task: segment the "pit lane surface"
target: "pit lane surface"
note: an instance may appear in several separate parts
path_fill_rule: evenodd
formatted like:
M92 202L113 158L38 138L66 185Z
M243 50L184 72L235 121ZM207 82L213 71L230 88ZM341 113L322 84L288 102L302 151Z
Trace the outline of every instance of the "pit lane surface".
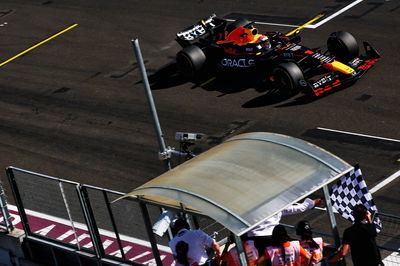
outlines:
M44 1L5 1L0 4L0 55L2 62L44 39L74 23L79 23L78 27L0 68L0 136L1 168L11 165L29 170L123 192L127 192L165 171L163 165L157 158L158 147L157 140L130 40L135 37L139 39L147 70L153 85L153 94L167 145L179 147L173 136L177 131L206 133L208 138L196 145L195 152L201 152L236 134L255 131L264 131L285 134L309 141L337 155L352 164L359 163L370 188L400 169L400 146L398 142L317 129L318 127L345 131L395 140L400 139L399 100L398 86L400 79L398 64L400 57L398 50L399 32L394 26L399 24L400 4L396 1L363 1L316 28L302 30L303 44L313 47L323 45L331 32L341 30L352 32L359 42L368 41L382 54L382 60L355 85L314 101L308 101L299 95L286 100L262 90L233 84L209 83L201 87L185 82L173 75L171 64L180 46L174 41L175 33L214 12L220 16L233 17L239 14L255 15L260 22L260 32L278 30L284 32L292 29L283 25L300 25L321 12L332 14L355 1L225 1L153 1ZM373 195L381 213L399 214L399 181L396 179ZM7 183L4 172L1 176L3 184ZM11 191L6 191L11 202Z

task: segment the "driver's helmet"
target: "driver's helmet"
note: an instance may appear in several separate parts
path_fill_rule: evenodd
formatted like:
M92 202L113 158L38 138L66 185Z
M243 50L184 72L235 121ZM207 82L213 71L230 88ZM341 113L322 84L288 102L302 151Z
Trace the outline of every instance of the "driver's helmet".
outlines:
M252 24L250 24L243 27L237 27L227 34L226 39L221 41L217 42L217 44L230 43L241 46L251 43L265 42L269 43L268 38L267 36L260 34L258 34L258 29Z
M254 37L258 35L258 29L252 24L250 24L245 27L246 34L248 34L248 36Z

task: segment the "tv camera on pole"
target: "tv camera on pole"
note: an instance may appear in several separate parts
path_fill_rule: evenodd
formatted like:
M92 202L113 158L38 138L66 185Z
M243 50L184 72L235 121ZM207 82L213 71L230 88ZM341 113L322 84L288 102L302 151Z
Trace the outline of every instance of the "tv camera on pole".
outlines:
M168 146L164 152L160 152L159 155L160 160L163 160L168 159L172 157L172 153L180 156L185 157L185 160L189 160L194 157L197 156L191 151L191 146L195 145L196 142L202 140L206 135L202 133L175 132L175 140L179 141L180 146L179 151L175 150L175 148L173 147Z

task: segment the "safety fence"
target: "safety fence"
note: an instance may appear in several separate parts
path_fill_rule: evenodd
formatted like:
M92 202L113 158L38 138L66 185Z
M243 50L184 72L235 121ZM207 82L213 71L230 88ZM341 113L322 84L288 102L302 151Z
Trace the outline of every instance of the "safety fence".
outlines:
M132 265L171 265L173 258L168 246L169 236L168 231L161 236L154 234L152 228L159 218L161 213L161 207L145 203L137 198L127 198L114 202L113 201L124 195L123 193L41 174L21 169L11 167L6 170L15 201L17 207L9 206L9 213L15 227L25 231L28 257L35 262L50 265L107 265L117 265L121 262ZM400 217L386 214L378 214L383 224L383 228L378 236L377 241L385 261L385 265L400 265L399 249L400 245ZM230 232L220 224L205 216L191 216L192 226L201 229L223 244ZM320 232L316 230L314 235L323 237L326 242L335 243L331 232ZM312 210L311 216L323 215L319 210ZM294 235L293 225L287 225L288 232ZM0 220L4 227L5 216L1 213ZM345 228L340 228L341 233ZM49 249L43 248L44 244Z
M36 262L54 265L48 258L58 259L49 250L49 256L37 255L37 243L45 241L57 247L64 246L77 255L88 254L92 260L105 261L113 260L120 262L135 264L154 264L158 261L168 265L173 259L167 246L168 240L167 235L156 239L151 230L151 221L156 221L160 214L160 208L145 204L136 199L126 199L112 203L110 203L124 194L122 193L82 184L11 167L7 169L7 173L13 193L21 223L15 225L25 231L27 238L36 244L28 245L29 256ZM155 248L156 242L160 245ZM57 254L62 253L58 249ZM82 260L80 257L75 260Z

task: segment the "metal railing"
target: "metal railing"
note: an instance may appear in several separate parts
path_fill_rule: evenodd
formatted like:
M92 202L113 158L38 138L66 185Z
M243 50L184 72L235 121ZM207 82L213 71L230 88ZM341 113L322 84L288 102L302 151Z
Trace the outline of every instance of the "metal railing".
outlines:
M0 226L4 227L7 232L9 233L13 231L14 227L12 223L12 219L7 207L6 195L5 194L1 181L0 182Z
M131 264L139 264L152 261L162 266L162 261L173 261L168 249L164 246L157 246L157 242L165 246L168 242L167 237L156 239L151 229L151 221L155 221L160 213L159 208L147 206L136 199L129 198L111 204L112 201L123 195L122 193L36 173L12 167L6 170L21 220L20 226L25 232L28 238L46 241L55 245L61 245L82 253L90 254L98 260L108 259ZM36 257L32 252L31 256L39 262L48 263L48 261L41 261L41 256Z
M33 261L45 264L52 264L46 256L37 255L38 251L37 244L44 243L54 249L49 256L51 260L58 260L57 256L61 251L73 254L78 261L83 260L82 254L88 255L83 259L97 261L92 265L104 265L117 265L121 262L132 265L166 265L172 263L173 258L168 247L169 238L167 234L161 237L155 235L152 230L152 226L158 219L160 215L160 206L149 205L136 198L126 198L111 204L111 202L125 194L119 192L66 180L12 167L8 167L6 171L18 210L10 210L11 216L19 215L21 222L15 226L24 230L27 236L29 255ZM387 214L378 214L384 226L377 238L377 242L380 248L386 265L400 265L399 249L400 245L400 217ZM222 241L231 233L226 228L208 217L194 215L194 223L196 227L215 237L217 241ZM315 235L321 236L328 242L334 243L333 234L314 231ZM5 220L4 209L0 216L1 222ZM309 215L319 215L316 211L310 211ZM292 225L287 225L289 229L293 229Z

